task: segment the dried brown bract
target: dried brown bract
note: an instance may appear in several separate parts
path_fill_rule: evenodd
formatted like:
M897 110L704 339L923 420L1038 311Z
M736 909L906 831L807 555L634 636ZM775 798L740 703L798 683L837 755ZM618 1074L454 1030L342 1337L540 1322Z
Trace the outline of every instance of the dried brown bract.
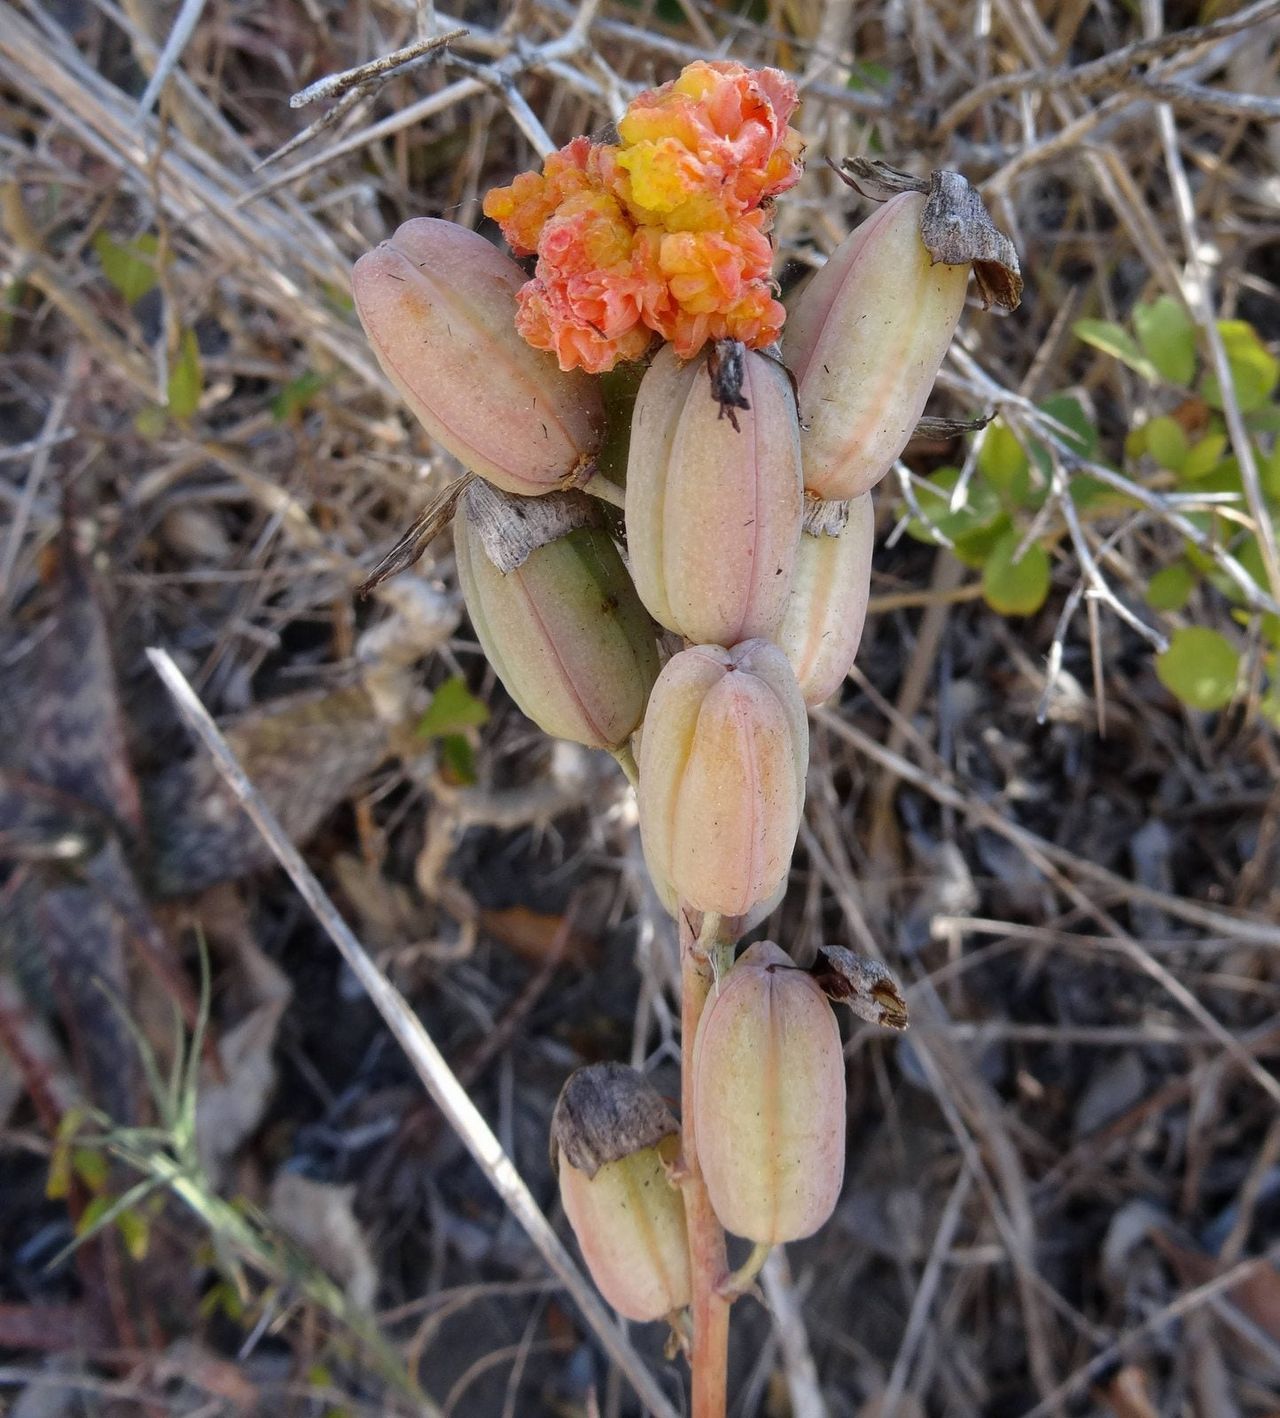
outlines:
M859 1018L900 1032L909 1025L908 1008L899 986L890 971L880 962L859 956L846 948L837 946L820 946L810 974L832 1001L847 1005Z
M1017 254L1010 239L996 227L977 189L959 172L935 169L927 182L874 159L846 159L836 171L847 184L871 200L884 201L903 192L913 191L928 195L921 221L921 237L934 260L949 265L971 264L985 307L995 304L1010 312L1020 304L1023 285Z

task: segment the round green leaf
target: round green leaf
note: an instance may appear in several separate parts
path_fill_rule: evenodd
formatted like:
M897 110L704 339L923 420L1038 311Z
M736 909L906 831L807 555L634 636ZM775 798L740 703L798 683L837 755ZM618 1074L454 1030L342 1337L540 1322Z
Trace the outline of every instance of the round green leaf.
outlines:
M1218 710L1230 703L1235 693L1240 667L1240 656L1234 646L1219 632L1203 627L1185 627L1176 631L1167 650L1156 657L1156 671L1161 683L1183 703L1193 709L1204 711Z
M944 536L958 544L971 535L990 526L1001 514L1000 503L994 490L981 479L975 479L968 485L964 504L953 513L950 509L951 496L960 476L960 469L947 467L940 469L930 476L925 486L917 484L914 490L918 507L924 518ZM936 544L929 525L914 516L907 524L907 534L917 541Z
M1180 610L1185 606L1194 587L1196 578L1194 570L1187 561L1178 561L1164 568L1152 576L1146 592L1146 602L1155 610L1171 612Z
M1029 615L1039 610L1047 597L1051 579L1049 558L1044 548L1033 542L1019 561L1014 559L1022 534L1015 528L1004 534L992 549L984 567L982 581L984 597L991 608L1004 615Z
M1269 351L1251 325L1243 321L1225 320L1217 323L1223 341L1239 408L1245 412L1255 410L1264 404L1280 380L1280 363ZM1222 392L1215 375L1207 374L1202 384L1203 397L1215 410L1223 407Z
M1181 303L1165 294L1149 305L1139 304L1134 307L1132 319L1142 351L1165 379L1172 383L1185 387L1190 385L1195 373L1196 361L1196 337L1194 325Z
M1182 427L1173 419L1167 416L1161 416L1151 421L1147 429L1147 450L1161 467L1177 472L1183 467L1188 453L1188 440Z
M1003 498L1014 503L1021 503L1028 493L1030 486L1028 456L1012 431L998 420L987 429L977 458L978 470Z
M1216 469L1227 449L1228 439L1224 433L1210 433L1198 441L1189 449L1179 470L1184 480L1195 480L1206 476Z

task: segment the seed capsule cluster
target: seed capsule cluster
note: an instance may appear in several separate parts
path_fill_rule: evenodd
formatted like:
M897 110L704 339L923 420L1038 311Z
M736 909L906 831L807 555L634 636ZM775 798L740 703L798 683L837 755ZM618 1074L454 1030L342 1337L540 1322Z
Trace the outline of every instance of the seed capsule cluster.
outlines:
M459 575L474 629L492 666L523 711L549 733L614 752L636 783L643 851L660 896L674 913L697 921L723 968L737 937L781 899L802 816L809 751L807 710L835 694L854 661L866 616L873 540L872 492L910 440L959 319L975 261L982 293L1016 304L1016 260L962 178L938 173L928 185L873 163L857 173L883 204L849 236L796 299L778 344L755 349L723 335L742 287L736 266L718 308L711 268L696 291L671 283L707 334L700 349L688 321L675 344L647 316L634 268L642 240L674 253L732 174L767 231L766 198L791 183L793 89L783 75L707 65L637 101L620 149L569 148L495 198L495 210L539 257L536 299L573 303L572 341L530 341L526 273L477 234L438 220L410 221L354 268L355 303L378 360L426 429L476 476L460 498L453 532ZM688 1046L684 1152L670 1111L634 1071L601 1064L572 1076L557 1107L552 1138L564 1207L602 1292L631 1319L668 1317L691 1299L690 1249L681 1184L697 1173L724 1228L763 1247L812 1234L830 1215L842 1186L845 1144L845 1078L833 998L889 1028L906 1027L906 1008L888 972L833 946L806 972L776 943L753 944L719 979ZM607 354L647 359L629 421L625 490L601 486L595 463L609 431L598 383L564 354L586 338L583 313L614 296L639 312ZM558 223L582 225L606 197L632 264L609 267L599 246L587 275L556 265ZM658 201L660 175L674 194L657 219L639 201ZM698 259L716 248L701 227Z

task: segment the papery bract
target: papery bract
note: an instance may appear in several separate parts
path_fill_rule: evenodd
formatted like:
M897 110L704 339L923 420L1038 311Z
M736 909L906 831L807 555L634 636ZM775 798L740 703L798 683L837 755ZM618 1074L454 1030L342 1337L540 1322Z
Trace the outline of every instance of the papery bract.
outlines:
M781 623L792 582L801 522L800 434L789 377L776 361L747 350L742 393L751 408L736 412L737 428L722 412L712 392L705 356L682 365L669 345L659 351L641 383L633 411L626 491L626 528L632 572L640 597L658 622L693 642L732 645L746 639L771 636Z
M849 504L847 521L837 535L802 533L791 594L775 640L791 662L806 705L815 708L836 692L855 660L865 624L869 596L875 521L869 492Z
M782 340L783 357L797 381L806 491L825 501L860 497L880 480L903 451L922 412L962 312L970 266L934 264L919 232L926 198L914 191L895 196L851 233L800 294L790 311Z
M786 656L765 640L747 640L728 651L714 644L694 647L675 655L662 672L650 698L640 743L638 800L643 849L653 877L671 884L681 901L693 909L740 917L771 896L785 878L799 827L808 755L808 726L803 702Z
M529 553L523 563L504 574L490 559L477 526L478 499L504 496L476 485L465 496L455 517L454 538L459 577L471 622L490 663L519 707L547 733L597 748L617 749L639 725L659 667L653 628L613 542L604 528L584 523Z
M746 950L708 1002L699 1026L693 1052L693 1125L698 1164L718 1219L727 1231L770 1246L808 1236L825 1223L838 1201L843 1178L846 1128L846 1092L844 1062L838 1027L829 1001L809 975L795 968L786 952L772 942L761 942Z
M466 467L509 492L533 495L580 483L588 477L605 429L603 407L597 385L580 371L564 372L549 355L532 348L515 330L516 298L526 276L515 263L472 230L436 219L418 218L403 224L391 239L358 259L351 278L357 311L378 361L424 428Z

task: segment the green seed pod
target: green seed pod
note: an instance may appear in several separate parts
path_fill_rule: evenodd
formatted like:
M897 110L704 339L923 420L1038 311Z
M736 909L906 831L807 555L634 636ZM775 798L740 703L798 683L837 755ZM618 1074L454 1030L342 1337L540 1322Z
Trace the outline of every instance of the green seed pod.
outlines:
M811 1235L830 1217L841 1191L845 1158L846 1092L844 1062L838 1027L829 1001L809 974L795 967L786 952L772 942L760 942L744 952L705 1009L697 1032L693 1060L693 1126L698 1162L716 1215L727 1230L761 1244L778 1244Z
M868 492L848 505L824 503L814 505L806 516L806 529L801 537L794 585L776 641L791 662L806 705L814 708L835 693L853 665L862 636L869 597L874 531L872 500ZM824 512L830 512L829 531L820 529Z
M466 490L455 517L454 538L459 577L470 618L487 657L518 706L547 733L597 748L617 749L639 725L659 667L653 627L637 596L624 565L591 500L580 494L561 494L535 499L514 498L478 480Z
M935 263L920 234L926 198L912 190L893 197L852 232L802 291L783 329L783 357L796 378L806 492L822 500L850 500L867 492L888 472L905 447L922 412L962 312L971 266Z
M663 670L651 696L640 743L638 804L643 847L651 874L693 909L743 917L772 895L785 880L803 808L808 752L808 728L804 705L790 665L781 651L764 640L749 640L729 650L711 644L677 653Z
M509 492L532 496L583 483L592 473L592 461L603 439L605 417L597 383L581 371L561 372L554 356L530 347L515 329L516 293L527 278L518 265L474 231L446 221L419 217L402 225L392 238L358 259L351 278L357 311L380 365L429 434L471 470Z
M679 1149L678 1125L667 1106L640 1074L619 1064L591 1065L572 1074L562 1091L552 1119L552 1163L558 1168L561 1199L590 1272L605 1299L625 1317L639 1321L657 1320L689 1304L691 1293L689 1253L683 1197L668 1175Z
M626 520L629 557L638 592L655 619L691 642L731 645L750 638L772 636L781 621L791 585L801 520L800 435L790 380L779 362L754 351L742 350L740 396L749 407L725 410L714 395L706 355L682 365L669 344L657 353L641 384L634 408L626 485Z

